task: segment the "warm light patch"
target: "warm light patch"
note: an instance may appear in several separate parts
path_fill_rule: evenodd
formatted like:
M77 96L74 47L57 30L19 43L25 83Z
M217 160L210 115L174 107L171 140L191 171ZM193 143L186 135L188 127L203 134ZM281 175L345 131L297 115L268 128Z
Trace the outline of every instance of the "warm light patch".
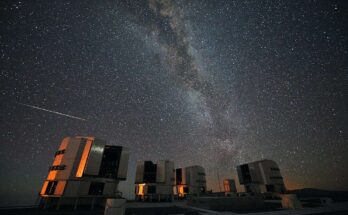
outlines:
M69 144L70 139L71 138L67 137L63 139L59 148L59 150L63 150L67 148L68 142Z
M137 195L139 195L143 196L144 194L144 188L146 184L145 183L143 184L138 184L138 191Z
M185 194L184 190L184 186L183 185L179 185L178 188L178 193L179 197L183 197Z
M40 195L44 195L48 185L48 181L45 181L43 185L41 190Z
M63 156L63 154L61 154L56 156L55 155L54 163L53 161L53 166L57 166L61 164Z
M47 180L55 180L56 176L58 171L56 170L51 170L48 175L47 178Z
M92 144L93 140L89 139L88 139L83 151L83 154L82 154L78 169L76 175L76 177L82 177L84 169L85 169L86 164L88 157Z
M228 180L224 180L224 188L225 192L230 192L230 188L229 181Z
M66 181L59 181L57 185L55 190L54 195L63 195L64 190L66 183Z

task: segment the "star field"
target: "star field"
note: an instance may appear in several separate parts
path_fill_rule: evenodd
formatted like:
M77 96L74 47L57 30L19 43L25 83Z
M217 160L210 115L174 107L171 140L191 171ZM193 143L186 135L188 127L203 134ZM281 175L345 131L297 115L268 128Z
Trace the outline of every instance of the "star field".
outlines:
M132 197L136 160L172 159L176 166L201 165L206 169L208 189L219 190L217 175L221 178L236 178L235 166L242 163L267 158L277 162L285 179L286 186L290 189L313 187L324 189L348 190L347 104L348 56L347 26L348 20L348 4L344 1L308 1L304 2L282 1L137 1L125 0L121 1L50 1L34 2L14 1L2 2L0 8L0 82L1 132L0 161L2 165L0 189L0 205L21 204L33 204L60 142L64 136L94 136L105 140L109 143L129 147L131 151L127 181L121 183L120 187L126 197ZM31 108L19 104L26 104L82 118L88 121L83 121Z

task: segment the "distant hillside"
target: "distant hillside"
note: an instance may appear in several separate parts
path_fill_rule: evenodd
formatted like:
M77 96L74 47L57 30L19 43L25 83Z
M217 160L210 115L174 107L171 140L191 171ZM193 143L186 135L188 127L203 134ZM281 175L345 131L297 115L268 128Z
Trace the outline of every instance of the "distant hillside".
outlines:
M291 190L286 193L295 194L300 198L317 197L327 197L331 198L335 201L348 201L348 191L334 191L324 190L312 188L303 188L305 189Z

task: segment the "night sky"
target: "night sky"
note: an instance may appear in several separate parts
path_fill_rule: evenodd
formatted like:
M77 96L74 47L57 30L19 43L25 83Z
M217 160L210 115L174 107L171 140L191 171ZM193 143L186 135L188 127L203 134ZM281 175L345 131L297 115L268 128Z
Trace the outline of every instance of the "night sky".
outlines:
M110 144L128 146L132 152L129 164L128 180L120 185L126 197L132 197L136 160L172 159L176 166L201 165L206 168L208 188L218 192L217 174L221 179L236 177L235 165L265 158L272 159L278 163L289 189L312 187L324 189L348 190L347 96L348 92L348 3L344 1L177 1L75 1L1 1L0 6L0 132L1 136L0 153L0 205L33 203L47 174L61 140L66 136L94 136L105 140ZM69 116L29 107L34 106L61 113Z

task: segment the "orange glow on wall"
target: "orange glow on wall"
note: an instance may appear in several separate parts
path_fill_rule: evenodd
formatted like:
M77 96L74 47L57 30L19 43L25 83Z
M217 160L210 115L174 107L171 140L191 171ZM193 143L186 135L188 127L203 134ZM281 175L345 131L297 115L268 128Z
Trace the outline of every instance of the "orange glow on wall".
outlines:
M63 195L64 190L66 183L66 181L59 181L57 185L55 190L54 195Z
M225 192L230 192L230 188L229 181L228 180L224 180L223 185L224 183L224 188Z
M63 156L63 154L59 154L61 155L57 155L54 160L53 162L53 166L56 166L61 164Z
M83 151L83 154L82 154L78 169L76 175L76 177L82 177L86 164L88 157L92 144L93 140L92 139L88 139Z
M57 170L51 170L48 175L47 178L47 180L55 180L55 179L57 175Z
M139 195L143 196L144 194L144 188L146 184L145 183L143 184L138 184L138 191L137 195Z
M43 185L41 190L40 195L44 195L47 188L48 182L49 181L45 181Z
M184 186L183 185L179 185L178 188L178 193L179 197L183 197L185 194L184 190Z
M59 148L59 150L63 150L66 149L67 146L70 140L70 138L68 137L63 139Z

